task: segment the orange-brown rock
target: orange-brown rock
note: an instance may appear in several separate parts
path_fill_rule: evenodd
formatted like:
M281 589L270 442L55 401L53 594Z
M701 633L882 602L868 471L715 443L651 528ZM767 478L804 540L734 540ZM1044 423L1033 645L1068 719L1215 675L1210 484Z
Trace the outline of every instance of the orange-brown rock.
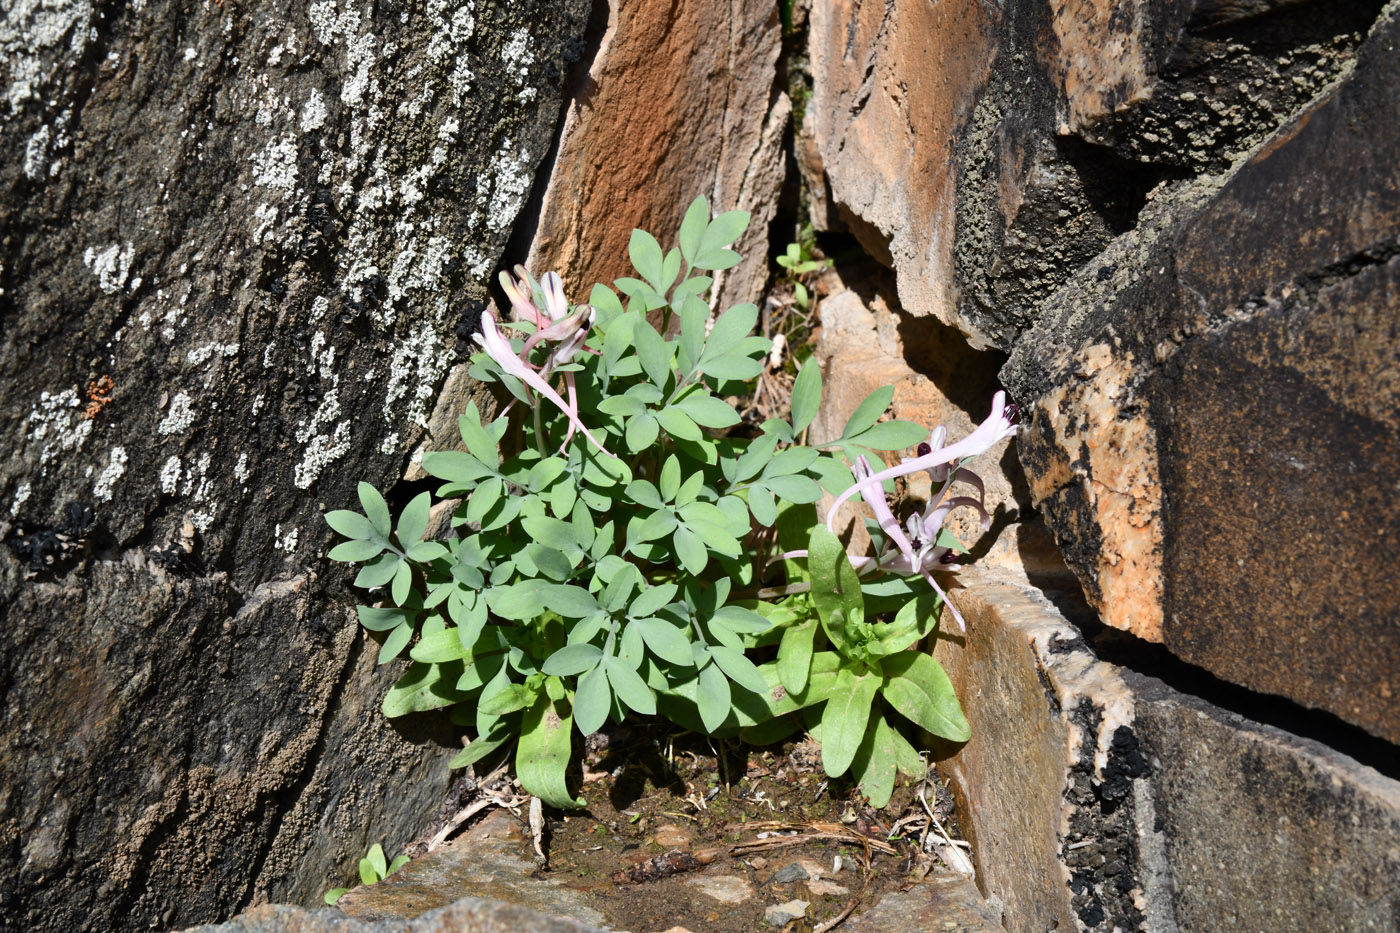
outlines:
M758 238L748 252L766 253L766 231L781 182L782 154L771 140L782 136L782 104L768 116L781 35L777 7L761 0L745 0L721 7L694 2L676 4L651 0L624 6L611 0L605 34L582 88L571 100L528 260L531 269L560 271L568 288L578 290L630 273L627 242L634 227L650 231L667 247L673 244L685 209L696 195L707 195L715 212L745 206L754 211ZM766 278L766 255L757 268L741 267L742 285L724 293L730 301L756 301Z

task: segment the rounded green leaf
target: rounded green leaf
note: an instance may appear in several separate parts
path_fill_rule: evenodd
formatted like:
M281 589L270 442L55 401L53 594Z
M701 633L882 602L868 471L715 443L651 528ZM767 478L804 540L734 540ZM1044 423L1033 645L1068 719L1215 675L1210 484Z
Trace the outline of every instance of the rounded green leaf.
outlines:
M638 453L650 447L655 441L659 433L659 426L655 416L649 413L644 413L628 419L625 432L627 446L631 452Z
M679 408L673 406L658 411L655 416L661 427L665 429L671 436L683 440L698 441L703 436L696 423L691 417Z
M533 706L526 710L521 719L521 734L516 753L516 774L523 788L549 805L560 808L574 808L583 806L585 801L571 797L567 789L566 772L570 757L572 717L561 713L561 708L542 693Z
M711 428L724 428L739 423L740 418L734 408L719 398L703 392L690 394L676 405L697 424Z
M408 621L404 621L390 632L382 646L378 655L377 664L382 665L394 659L401 653L413 634L413 627Z
M391 530L391 518L387 504L380 493L373 486L368 483L361 481L357 487L357 493L368 520L377 532L386 539L389 535Z
M704 571L709 559L709 551L701 537L687 526L680 526L675 531L672 539L677 558L684 570L695 577Z
M367 561L379 556L384 551L384 544L369 540L350 540L335 546L327 555L329 559L340 562L355 563Z
M582 674L597 667L603 656L602 650L593 644L573 644L555 651L544 663L541 669L546 674L557 676L572 676Z
M904 651L885 657L881 663L885 678L883 697L893 708L919 726L936 735L954 742L965 742L971 737L970 727L962 711L952 684L943 668L933 657L918 651Z
M829 777L837 777L847 771L864 737L871 712L871 707L879 682L877 678L868 674L856 677L848 673L838 678L836 688L823 711L821 726L822 759L825 772Z
M681 630L663 619L653 617L633 620L628 627L638 630L648 649L655 655L661 659L677 665L689 666L694 663L690 643Z
M375 533L373 526L365 516L349 510L335 510L326 513L324 517L328 525L337 532L349 538L356 539L370 539Z
M697 689L697 703L702 722L706 730L712 733L720 728L731 713L731 693L729 681L715 664L710 664L701 669Z
M790 402L793 432L799 434L812 423L819 409L822 392L822 379L820 367L814 359L809 359L799 371L792 388Z
M604 665L610 686L619 699L636 712L648 715L654 715L657 709L655 696L644 680L635 671L619 658L610 657L605 660Z
M586 736L591 735L599 729L606 720L612 701L612 693L604 668L598 664L579 678L574 700L573 712L575 723L581 733Z

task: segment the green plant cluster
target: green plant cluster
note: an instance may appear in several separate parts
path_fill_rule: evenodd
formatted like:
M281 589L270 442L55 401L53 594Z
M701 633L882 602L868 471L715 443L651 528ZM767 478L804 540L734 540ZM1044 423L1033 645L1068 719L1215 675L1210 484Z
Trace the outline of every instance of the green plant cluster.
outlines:
M375 884L393 874L409 862L409 856L401 854L388 863L383 848L379 843L375 843L369 850L366 856L359 860L358 869L362 884L367 886ZM328 905L335 905L342 896L351 889L339 887L330 890L324 896L324 902Z
M451 502L451 536L427 536L432 496L421 493L395 517L377 490L360 483L361 511L331 511L326 521L348 539L329 552L332 559L361 565L355 582L375 603L358 607L359 622L381 640L380 664L407 654L411 664L382 702L388 717L447 707L472 738L451 765L464 767L514 743L516 775L524 789L556 807L581 806L567 780L574 739L633 714L661 715L687 728L767 743L806 727L821 740L828 775L852 774L877 807L889 800L896 770L921 774L924 765L907 737L920 729L960 742L969 731L944 671L919 645L938 624L940 600L920 576L860 580L838 541L817 519L815 501L853 486L852 462L918 444L928 432L910 421L881 421L893 390L876 391L851 416L840 439L815 447L795 442L818 413L822 390L819 367L803 366L794 386L790 419L745 426L729 401L759 372L770 341L752 334L758 309L746 303L713 315L707 299L714 273L739 261L731 246L749 220L741 211L711 217L701 197L686 212L677 247L666 252L650 234L634 231L628 251L637 275L593 287L586 305L552 311L559 326L505 325L509 350L484 338L471 371L515 398L509 410L487 422L472 404L459 419L464 449L427 453L422 468L442 482L435 497ZM569 401L551 406L520 374L565 380ZM521 275L527 311L551 307L550 285ZM551 355L549 332L567 333L577 320L581 352ZM593 443L574 430L585 419ZM806 547L807 558L782 555Z

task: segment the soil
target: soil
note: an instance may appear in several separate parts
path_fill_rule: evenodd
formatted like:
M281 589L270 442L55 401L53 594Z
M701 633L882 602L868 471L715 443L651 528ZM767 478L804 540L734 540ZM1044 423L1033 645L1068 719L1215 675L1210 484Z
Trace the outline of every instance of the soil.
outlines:
M916 798L919 789L951 833L949 800L935 782L902 779L887 809L873 811L848 781L829 782L821 769L819 747L809 739L763 749L681 733L662 739L636 732L591 740L583 777L587 809L554 813L544 834L549 863L541 873L593 894L613 929L658 932L680 926L694 933L736 933L773 928L798 933L828 929L885 894L921 879L935 863L921 848L925 809ZM808 902L803 916L770 924L766 909L793 901ZM899 833L891 830L909 812Z

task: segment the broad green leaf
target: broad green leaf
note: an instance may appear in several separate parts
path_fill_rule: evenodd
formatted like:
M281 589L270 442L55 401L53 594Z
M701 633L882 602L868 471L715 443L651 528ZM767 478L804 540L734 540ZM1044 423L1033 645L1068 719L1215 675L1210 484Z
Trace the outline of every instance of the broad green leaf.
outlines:
M737 684L754 693L765 694L769 688L767 683L758 669L741 651L722 646L711 646L711 654L715 662L725 674Z
M699 253L730 246L742 235L750 220L750 215L747 211L731 210L721 214L708 224L701 238L698 248Z
M662 499L668 502L674 499L680 487L681 477L681 469L679 459L673 454L666 459L658 478L658 491Z
M596 309L598 324L606 327L623 314L623 309L620 301L612 290L601 284L595 284L590 292L589 303Z
M358 864L358 870L361 881L366 886L375 884L379 879L373 868L372 862L367 858L361 858Z
M811 424L819 409L822 393L822 380L820 368L814 359L809 359L798 372L791 391L791 406L792 428L795 434L799 434Z
M625 433L627 446L631 452L638 453L650 447L655 441L659 433L659 426L655 417L649 413L644 413L628 419Z
M578 586L558 584L533 584L539 589L544 608L567 618L583 618L597 611L599 607L594 597L585 589ZM532 584L522 583L517 586L528 586Z
M453 683L462 670L461 664L441 665L414 662L406 672L386 694L382 702L382 712L388 718L394 718L412 713L436 709L451 705L461 698Z
M423 469L433 476L461 486L463 490L469 489L483 478L492 475L493 470L466 451L432 451L424 454L422 462Z
M892 400L894 391L893 387L888 385L875 390L863 400L849 418L843 431L843 438L849 439L871 427L888 408Z
M760 473L772 458L776 449L778 438L772 435L765 435L752 441L738 460L734 468L733 482L743 482Z
M929 431L915 422L897 420L877 423L865 431L848 439L863 446L879 450L899 450L916 445L928 439Z
M382 665L396 658L402 651L409 641L413 634L413 627L409 622L405 621L391 631L382 645L377 657L377 664Z
M402 546L407 547L421 540L425 532L431 503L431 494L424 492L413 498L400 514L397 531L398 538Z
M838 777L847 771L864 736L879 681L873 674L854 676L847 673L839 678L835 692L827 702L822 718L822 759L825 772L829 777Z
M630 417L644 412L647 408L639 399L626 395L615 395L603 399L596 408L603 413L622 417Z
M811 600L817 609L828 638L843 652L849 653L844 627L846 622L862 620L864 616L864 607L860 581L839 539L821 522L813 530L809 544L808 567L812 579Z
M698 471L692 473L685 481L681 483L675 495L675 503L676 507L682 507L695 501L704 485L704 474Z
M644 479L634 480L628 484L625 491L627 496L634 502L647 508L654 509L661 509L664 505L663 496L652 483Z
M710 315L710 309L707 303L692 294L679 302L681 326L679 345L683 363L681 368L687 372L692 371L698 363L703 352L707 325Z
M500 716L523 709L532 704L538 694L537 690L532 690L525 685L513 683L480 703L479 707L482 712L495 716Z
M325 904L329 906L334 906L342 896L350 890L349 888L338 887L327 891L323 899Z
M339 562L359 563L371 560L381 554L386 546L381 542L370 540L350 540L341 543L332 548L327 555L329 559Z
M723 381L746 381L758 376L762 369L762 363L758 360L745 356L735 355L727 355L709 359L701 363L701 370L707 375Z
M441 663L463 659L463 647L457 629L440 629L430 632L424 632L418 643L410 650L409 655L414 661L429 663Z
M706 730L712 733L721 727L731 711L731 693L729 681L715 664L708 664L700 672L696 699L702 722Z
M781 684L788 692L799 693L805 689L812 663L815 636L818 624L817 619L809 619L785 628L775 663Z
M765 479L765 484L773 493L790 502L801 504L812 504L821 498L821 488L818 483L805 475L792 474L769 477Z
M477 524L482 523L490 511L500 501L504 488L503 481L496 477L490 477L480 483L470 495L465 514L467 522Z
M396 570L391 583L391 596L394 602L401 606L406 602L410 594L412 586L412 568L407 562L401 562Z
M662 283L664 258L662 250L655 237L645 231L633 229L629 242L629 258L636 271L659 291L666 289L670 283Z
M750 302L732 307L719 316L710 330L702 359L709 360L728 355L737 349L743 340L753 331L758 318L758 307Z
M709 217L709 207L704 195L695 198L688 207L681 224L679 234L679 247L687 263L693 265L699 252Z
M459 429L463 442L467 449L475 458L488 467L499 466L500 459L496 436L482 425L475 402L469 402L465 412L458 420Z
M364 589L371 589L388 583L395 576L402 559L395 553L386 553L367 564L359 571L354 582L355 586Z
M703 572L709 560L709 552L701 537L688 526L679 526L673 534L673 543L677 558L685 572L697 576Z
M440 542L434 541L421 541L406 549L406 555L409 559L423 564L427 564L448 554L448 548Z
M696 392L679 401L676 406L686 413L693 421L702 426L712 428L724 428L739 423L740 419L733 407L715 396L702 392Z
M814 461L809 470L816 475L819 483L823 489L837 495L854 485L854 477L849 467L830 456L823 456Z
M542 492L567 469L567 462L561 458L556 456L551 456L539 461L530 469L527 484L530 489L535 492Z
M359 498L368 520L381 537L388 538L391 531L391 518L387 504L380 493L370 484L362 481L358 484L357 489Z
M665 408L657 412L655 416L661 427L667 431L673 437L684 440L697 441L703 436L695 421L679 407L674 406Z
M368 852L367 857L380 879L387 877L388 871L386 857L382 847L378 842L372 846Z
M933 657L918 651L906 651L888 656L881 664L886 678L882 696L893 708L916 724L937 736L956 742L966 742L970 737L970 727L962 711L952 684L943 668Z
M588 736L597 731L605 722L612 702L612 694L604 667L600 664L579 677L574 702L574 711L575 723L582 735Z
M406 621L411 622L414 614L412 610L387 607L375 607L357 606L357 616L362 626L371 631L379 632L391 630Z
M800 473L812 465L820 456L819 452L811 448L803 447L791 447L776 453L764 467L762 475L767 479L774 477Z
M661 608L673 600L677 591L677 586L673 583L663 583L651 586L645 590L632 601L627 610L629 617L640 618L654 615Z
M639 524L636 534L636 540L643 542L655 540L670 534L676 529L678 523L675 513L668 509L664 509L652 513Z
M496 586L484 592L488 607L498 616L513 621L530 621L540 614L544 607L540 588L531 582L519 584Z
M525 549L531 560L542 575L556 582L562 582L569 577L573 569L567 557L560 550L532 541Z
M614 693L629 707L639 713L653 716L656 712L656 703L655 696L642 678L625 662L618 658L610 657L605 659L604 665L609 682Z
M852 762L852 775L858 782L874 808L883 808L888 804L893 791L897 762L896 740L903 741L886 722L882 715L874 715Z
M338 533L352 539L369 540L375 533L375 529L366 517L358 513L348 510L335 510L326 513L324 517L328 525Z
M671 348L649 323L642 321L636 325L634 337L637 353L644 371L655 386L664 391L671 374Z
M471 742L449 762L449 768L455 769L466 767L475 763L498 749L511 739L511 733L503 728L492 737L479 736Z
M638 630L648 649L659 658L675 664L688 666L693 663L690 644L683 633L673 625L663 619L654 617L637 619L630 623L629 630L634 628Z
M584 800L573 798L568 792L565 776L571 752L571 716L561 714L560 708L543 692L521 718L521 733L516 758L516 774L523 788L549 805L563 809L584 806Z
M762 525L770 528L777 519L777 507L770 489L762 483L756 483L750 487L747 493L749 507L755 519Z

